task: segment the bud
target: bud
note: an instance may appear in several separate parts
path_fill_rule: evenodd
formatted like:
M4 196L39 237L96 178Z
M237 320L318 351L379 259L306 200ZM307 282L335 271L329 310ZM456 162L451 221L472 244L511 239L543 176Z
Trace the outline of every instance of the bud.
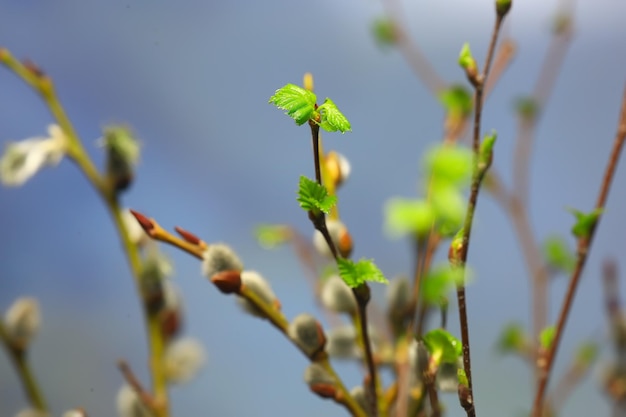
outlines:
M326 226L332 240L338 252L342 257L347 258L350 256L353 246L352 239L346 226L341 221L329 219L326 222ZM314 246L321 255L331 258L332 254L324 237L320 232L316 230L313 239Z
M351 170L351 166L349 162L345 156L341 154L334 151L330 151L325 158L325 171L336 188L344 183L348 178L350 174Z
M74 409L72 410L66 411L63 415L63 417L88 417L87 414L84 409Z
M154 414L142 403L134 389L128 385L124 384L120 389L117 395L116 401L119 417L154 417Z
M459 65L463 68L466 74L469 81L474 85L476 85L478 80L478 71L476 62L470 51L469 43L465 43L462 48L459 55L458 61Z
M23 297L16 300L7 311L5 315L5 325L8 338L13 348L24 350L29 344L39 330L41 323L41 316L38 302L35 298Z
M463 239L464 229L462 228L457 233L452 240L449 248L448 255L449 262L452 267L459 267L463 266L462 252L463 248Z
M232 270L230 271L225 271L215 274L211 277L211 281L222 293L226 294L239 293L241 286L241 272Z
M165 255L161 253L154 246L154 250L150 251L144 261L140 277L141 289L144 302L148 310L153 314L155 314L163 309L165 301L164 296L163 282L172 274L173 270L171 263Z
M279 309L280 304L269 284L257 271L242 271L241 276L242 286L245 286L249 290L253 292L266 303ZM247 300L244 298L240 297L238 301L245 311L254 316L264 318L265 316L262 311L259 310Z
M497 133L493 130L492 133L485 136L480 146L478 161L478 168L483 176L491 165L493 158L493 147L496 141L497 137Z
M169 341L180 332L183 322L182 299L179 289L173 284L171 280L164 280L162 284L163 295L164 301L164 305L159 317L161 324L161 328L166 340Z
M509 11L512 5L512 0L496 0L496 9L497 15L501 18L503 18Z
M344 281L337 275L333 275L325 280L321 292L321 301L325 308L333 312L350 314L351 315L356 314L357 308L355 297L352 291Z
M430 357L429 353L423 341L412 340L410 344L408 349L409 361L410 366L418 380L422 380L422 375L427 371Z
M407 277L399 277L391 280L387 288L386 297L389 315L393 319L391 320L402 322L406 316L411 298L410 284Z
M201 343L194 339L190 338L183 338L170 343L167 347L165 353L165 362L166 376L169 382L174 383L185 383L192 379L206 362L206 353L204 348Z
M236 253L227 245L219 243L210 245L204 252L202 268L203 275L210 279L217 273L225 271L243 271L243 265Z
M334 378L319 364L313 363L308 366L305 371L304 378L305 382L308 384L311 391L324 398L335 398L337 391Z
M290 324L288 330L288 334L291 340L295 342L306 355L311 358L315 357L316 354L324 350L326 339L322 328L318 321L314 317L309 314L299 314Z
M140 152L140 148L139 144L128 127L122 126L110 126L105 128L102 140L102 146L105 148L107 156L107 178L115 191L122 191L128 188L132 181L134 174L134 168L138 161Z
M135 245L141 247L145 246L150 240L149 236L145 232L143 228L131 212L127 208L120 211L122 222L128 233L130 241Z
M341 359L353 359L361 357L361 350L358 346L356 338L356 332L353 326L349 325L345 325L331 329L328 335L328 341L326 350L331 357Z

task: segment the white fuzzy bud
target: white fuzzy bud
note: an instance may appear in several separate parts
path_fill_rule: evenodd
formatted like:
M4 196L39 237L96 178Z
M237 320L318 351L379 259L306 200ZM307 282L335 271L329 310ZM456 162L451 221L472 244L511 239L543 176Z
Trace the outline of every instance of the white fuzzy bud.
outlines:
M34 298L24 297L16 300L7 311L5 315L5 325L8 336L12 343L17 347L26 348L38 331L41 324L41 316L38 301Z
M169 382L176 383L185 383L192 379L204 365L206 362L206 353L204 348L201 343L194 339L189 338L185 338L174 341L168 345L165 354L165 361L166 375Z
M241 274L241 279L242 285L246 287L253 292L266 303L272 305L276 305L277 299L269 283L256 271L243 271ZM266 316L247 300L241 296L238 301L243 309L250 314L259 317L264 317Z
M119 389L116 400L119 417L154 417L154 415L141 401L139 397L133 388L125 384Z
M288 336L310 357L311 357L318 352L322 351L326 342L326 339L320 324L312 315L304 313L297 316L290 324L288 330Z
M243 271L243 265L236 253L227 245L218 243L219 244L213 244L208 247L204 253L202 267L203 275L210 279L217 273L227 271Z
M349 257L352 250L352 239L345 224L338 220L326 219L326 226L332 241L339 254L340 254L344 257ZM316 230L313 237L313 243L316 250L323 256L330 258L332 257L332 253L322 233Z
M359 358L361 355L361 351L358 346L356 338L356 332L353 326L349 325L342 326L333 329L328 333L327 352L331 357L341 359L350 359Z
M356 314L357 310L357 306L355 297L352 291L344 281L339 276L335 275L325 280L321 292L321 302L327 309L334 312L351 314Z
M130 240L133 244L141 247L146 245L151 240L135 217L131 213L128 209L121 209L120 212L122 222L128 232Z

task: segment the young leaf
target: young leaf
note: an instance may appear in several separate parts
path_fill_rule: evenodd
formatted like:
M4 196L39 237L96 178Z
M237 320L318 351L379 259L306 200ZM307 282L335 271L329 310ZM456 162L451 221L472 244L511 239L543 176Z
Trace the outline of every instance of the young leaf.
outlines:
M375 20L372 25L372 30L374 37L376 41L380 47L388 47L392 46L396 44L398 40L398 31L395 24L391 19L383 17Z
M337 261L339 272L341 277L346 284L352 288L358 287L368 281L384 283L388 282L378 267L374 264L372 260L366 259L362 259L355 263L354 261L340 257Z
M258 242L263 248L270 249L274 248L286 242L290 239L290 231L288 226L284 225L260 224L255 227L254 233Z
M439 358L438 363L456 363L459 357L462 353L462 342L459 340L444 329L433 329L423 336L424 342L428 350L433 358Z
M464 86L460 85L454 85L440 93L439 98L440 102L448 113L454 114L460 117L465 117L469 115L473 108L473 101L472 96Z
M299 185L298 196L297 200L305 211L317 210L328 213L336 203L336 197L332 195L329 195L327 189L322 185L304 176L301 175Z
M407 234L414 234L419 237L424 237L428 234L435 219L435 214L431 205L424 200L415 199L393 198L385 204L385 228L390 235L395 236L401 236Z
M527 339L523 327L517 323L512 323L504 326L497 343L497 349L502 353L518 353L522 352L527 343Z
M351 125L347 119L339 110L335 104L331 99L327 98L326 99L323 104L318 107L318 111L321 116L321 120L320 127L329 132L339 131L343 133L351 130Z
M472 55L470 48L469 43L465 42L463 46L459 55L458 62L461 67L466 70L471 70L476 71L477 65L475 60Z
M541 348L542 346L545 350L550 349L550 348L555 336L556 328L553 326L548 326L542 330L539 336Z
M423 300L428 304L438 304L442 298L446 296L448 292L458 284L464 283L464 273L462 268L451 268L448 266L439 266L431 269L423 280L422 295Z
M280 109L285 110L288 115L293 118L298 125L304 124L314 116L315 112L316 95L312 92L293 84L288 84L277 90L274 95L270 97L269 102L273 104Z
M568 209L576 218L576 222L571 230L574 235L578 238L587 238L592 229L595 225L603 209L599 208L595 209L589 213L584 213L575 209Z
M563 238L556 236L550 236L544 241L543 248L543 252L548 266L558 271L568 273L572 272L575 265L576 259L574 255Z
M436 186L454 185L458 186L463 185L468 182L471 177L473 164L473 156L471 150L465 147L445 145L437 145L429 149L424 159L424 164L426 168L426 173L432 175L434 184Z

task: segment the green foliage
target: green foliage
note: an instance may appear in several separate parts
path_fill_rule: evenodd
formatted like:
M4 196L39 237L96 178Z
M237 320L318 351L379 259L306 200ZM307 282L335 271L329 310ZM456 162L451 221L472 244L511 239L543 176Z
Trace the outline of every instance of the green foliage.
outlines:
M427 152L424 161L427 175L432 176L432 186L435 187L452 185L457 186L466 185L471 177L472 170L473 156L471 151L464 147L440 144L433 147Z
M518 353L522 352L527 343L527 337L523 327L518 323L510 323L504 327L497 342L497 349L502 353Z
M329 194L326 188L322 185L302 175L300 178L297 201L304 210L316 212L317 211L328 213L336 203L337 200L335 196Z
M595 225L599 217L603 212L602 208L596 209L588 213L585 213L572 208L568 210L576 217L576 222L571 230L574 236L578 238L587 238Z
M339 110L335 104L330 98L326 98L323 104L318 107L317 109L321 116L320 127L329 132L339 131L343 133L351 130L351 125L347 119Z
M374 264L373 260L366 259L362 259L357 262L343 258L338 258L337 263L340 276L346 284L352 288L356 288L369 281L384 283L389 283L378 267Z
M286 111L286 114L293 118L298 125L302 125L312 118L315 113L316 95L312 92L296 85L292 84L288 84L277 90L274 95L270 97L269 102L273 104L278 108Z
M465 282L465 274L463 268L451 268L447 265L444 266L434 267L427 273L422 283L421 296L424 301L428 304L439 304L442 298L446 296L449 291Z
M386 17L382 17L375 20L372 25L372 32L376 41L379 46L384 47L388 47L392 46L396 44L398 40L398 34L397 29L395 23L391 19Z
M435 219L435 214L433 208L427 201L419 199L393 198L385 204L385 227L388 233L393 236L399 236L409 234L415 235L419 238L427 236Z
M493 148L497 139L497 132L493 131L484 137L482 142L480 146L479 153L478 168L482 171L486 170L491 164L493 157Z
M548 326L542 330L539 336L540 346L546 350L550 348L553 342L555 336L556 330L557 329L553 326Z
M472 112L473 106L473 98L467 88L461 85L453 85L450 87L442 91L439 96L440 101L447 113L448 113L462 117L467 117Z
M289 240L290 236L289 227L285 225L262 224L255 226L254 234L259 244L264 248L271 249L283 244Z
M575 265L576 259L574 255L568 246L566 241L559 236L550 236L543 242L543 253L549 267L561 272L570 273L573 271Z
M471 53L469 43L464 43L459 55L458 62L461 67L466 70L476 69L476 63Z
M433 187L431 195L431 203L436 215L436 223L437 231L443 236L448 237L454 235L463 224L466 212L466 206L467 202L462 193L457 187L450 186L446 187Z
M460 368L458 368L457 371L457 377L459 385L468 386L468 379L464 369Z
M424 335L423 339L426 347L430 353L432 358L437 364L444 363L456 363L462 352L462 342L459 340L444 329L433 329Z
M111 154L117 155L117 158L121 158L127 165L134 165L138 161L140 153L140 145L129 128L125 126L108 126L104 128L103 137L103 145L109 152Z

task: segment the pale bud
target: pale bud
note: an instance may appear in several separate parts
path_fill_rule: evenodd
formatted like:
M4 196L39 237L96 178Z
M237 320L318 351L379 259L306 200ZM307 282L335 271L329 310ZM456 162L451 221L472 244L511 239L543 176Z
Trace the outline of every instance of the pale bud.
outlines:
M326 398L334 398L337 392L335 379L319 364L313 363L306 368L304 376L304 380L312 391L321 397Z
M356 332L353 326L349 325L345 325L343 326L334 328L328 333L327 352L331 357L341 359L350 359L359 358L361 355L361 351L357 343L356 336Z
M346 226L340 220L326 219L326 226L332 241L339 254L343 257L348 258L352 252L353 246L352 239ZM316 230L313 237L313 244L317 251L323 256L332 257L332 253L322 233Z
M205 276L210 279L217 273L227 271L243 271L243 265L236 253L227 245L219 243L210 245L205 251L203 255L202 271Z
M116 400L119 417L154 417L154 415L141 401L135 390L130 386L125 384L119 389Z
M288 330L288 335L302 350L307 356L312 357L318 352L323 351L326 341L324 333L320 324L314 317L309 314L299 314L290 324Z
M174 341L167 346L165 353L165 363L166 375L169 382L174 383L185 383L192 379L206 362L206 353L201 343L194 339L189 338L185 338Z
M354 294L345 282L338 276L335 275L325 279L321 292L321 302L328 310L340 313L355 314L357 311L357 306Z
M347 158L343 155L339 153L334 151L330 151L326 156L325 164L326 171L337 188L347 180L349 176L351 171L351 167L350 163Z
M5 324L7 335L13 346L24 350L39 330L41 323L41 316L38 301L34 298L24 297L16 300L7 311L5 315Z
M241 274L241 279L242 285L253 292L266 303L273 306L280 305L268 281L255 271L243 271ZM247 300L241 296L238 300L243 309L250 314L259 317L265 317L265 315Z
M32 408L29 408L21 410L14 416L17 417L51 417L49 416L51 415L46 412Z

